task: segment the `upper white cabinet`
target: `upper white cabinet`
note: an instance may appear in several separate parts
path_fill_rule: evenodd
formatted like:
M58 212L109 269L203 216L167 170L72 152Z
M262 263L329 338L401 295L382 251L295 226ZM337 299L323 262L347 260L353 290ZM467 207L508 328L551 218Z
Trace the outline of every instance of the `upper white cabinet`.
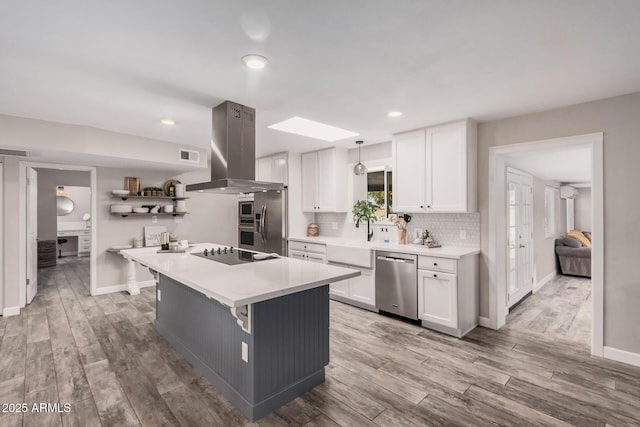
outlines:
M256 181L273 182L277 182L288 186L288 157L287 153L280 153L256 159Z
M302 170L302 208L304 212L348 212L346 183L347 163L347 149L335 148L302 154L301 158Z
M425 133L425 129L396 135L393 142L393 208L394 212L423 212L426 208L426 197L425 158L426 154Z
M393 142L393 172L394 212L475 212L477 208L476 192L477 132L476 123L470 120L462 121L394 135Z

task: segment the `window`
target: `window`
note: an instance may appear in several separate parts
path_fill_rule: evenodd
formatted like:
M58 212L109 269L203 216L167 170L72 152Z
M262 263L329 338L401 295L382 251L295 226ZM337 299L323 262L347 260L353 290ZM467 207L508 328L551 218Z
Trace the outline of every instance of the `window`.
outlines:
M545 187L545 238L551 238L557 236L556 209L556 201L558 194L558 189L551 187Z
M371 171L367 173L367 199L378 207L376 211L376 221L385 220L392 211L392 171L388 170L381 170L379 171Z

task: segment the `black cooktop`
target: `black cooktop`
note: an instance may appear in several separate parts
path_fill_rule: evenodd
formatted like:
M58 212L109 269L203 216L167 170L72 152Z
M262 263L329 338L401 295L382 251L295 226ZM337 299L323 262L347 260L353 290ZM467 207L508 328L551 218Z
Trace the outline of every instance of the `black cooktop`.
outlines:
M206 249L203 251L191 253L193 255L206 259L223 263L229 265L234 265L260 261L264 259L253 259L254 252L252 252L232 247L224 247L215 249L217 248Z

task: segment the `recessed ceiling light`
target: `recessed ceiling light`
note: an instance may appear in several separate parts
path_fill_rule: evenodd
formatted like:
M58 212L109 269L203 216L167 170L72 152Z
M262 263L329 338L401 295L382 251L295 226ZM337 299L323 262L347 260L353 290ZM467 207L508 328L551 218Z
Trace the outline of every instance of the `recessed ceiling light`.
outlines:
M255 54L249 54L251 55L246 55L242 57L243 64L249 68L259 70L265 68L268 62L267 58L263 56Z
M388 113L388 117L399 117L403 115L403 113L399 111L392 111Z
M331 142L359 135L358 133L339 128L314 121L298 117L294 117L267 127L269 128L295 134Z
M171 119L163 119L162 118L161 123L165 125L171 126L175 124L175 121Z

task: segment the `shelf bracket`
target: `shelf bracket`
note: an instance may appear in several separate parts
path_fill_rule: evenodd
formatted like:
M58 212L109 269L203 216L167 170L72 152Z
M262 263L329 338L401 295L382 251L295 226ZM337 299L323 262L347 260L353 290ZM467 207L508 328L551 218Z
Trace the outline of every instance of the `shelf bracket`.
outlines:
M231 314L237 319L237 324L241 327L243 331L248 332L246 333L251 334L251 305L245 305L238 307L230 307Z

